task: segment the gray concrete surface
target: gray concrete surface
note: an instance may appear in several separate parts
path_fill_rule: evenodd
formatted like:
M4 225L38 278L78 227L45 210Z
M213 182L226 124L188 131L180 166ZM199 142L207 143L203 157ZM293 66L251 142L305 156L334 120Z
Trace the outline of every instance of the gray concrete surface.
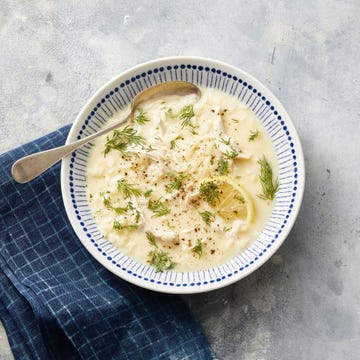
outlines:
M58 1L22 1L0 0L0 153L71 122L91 94L106 81L131 66L158 57L176 55L199 55L222 60L246 70L263 82L277 95L289 112L302 140L307 170L306 188L303 205L293 231L275 256L259 270L241 282L215 292L185 297L191 305L219 359L244 359L249 360L272 359L360 359L360 200L358 175L360 171L360 99L359 83L360 39L359 28L360 4L359 0L229 1ZM12 359L4 331L0 330L0 360Z

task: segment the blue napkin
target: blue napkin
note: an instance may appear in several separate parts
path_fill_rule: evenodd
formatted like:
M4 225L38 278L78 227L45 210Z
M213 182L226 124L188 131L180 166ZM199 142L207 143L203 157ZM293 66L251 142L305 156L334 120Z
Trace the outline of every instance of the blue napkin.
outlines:
M60 163L55 166L40 177L30 183L21 185L14 182L10 174L11 165L17 159L27 154L63 144L69 130L67 126L55 132L0 156L0 318L7 332L10 344L15 358L38 359L184 359L212 359L213 354L206 339L187 306L179 296L157 293L134 286L118 278L103 267L90 255L77 238L71 227L64 210L60 187Z

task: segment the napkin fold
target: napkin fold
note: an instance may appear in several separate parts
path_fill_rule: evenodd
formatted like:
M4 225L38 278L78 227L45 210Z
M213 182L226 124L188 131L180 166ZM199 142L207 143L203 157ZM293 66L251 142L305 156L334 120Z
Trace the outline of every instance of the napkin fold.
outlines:
M13 162L24 155L64 144L70 126L65 126L59 130L0 156L0 318L7 332L10 344L15 358L38 359L191 359L213 359L213 353L199 325L180 296L157 293L127 283L108 271L89 254L75 235L65 213L60 188L60 162L38 178L27 184L18 184L13 181L10 172Z

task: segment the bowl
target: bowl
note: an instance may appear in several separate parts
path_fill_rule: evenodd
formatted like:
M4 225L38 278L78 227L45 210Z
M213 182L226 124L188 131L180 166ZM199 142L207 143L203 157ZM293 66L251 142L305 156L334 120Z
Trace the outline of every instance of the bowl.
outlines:
M151 290L169 293L195 293L213 290L229 285L247 276L267 261L278 249L289 233L295 221L301 205L304 190L305 170L302 150L299 138L290 117L278 99L259 81L244 71L230 65L211 59L196 57L170 57L155 60L138 65L120 74L100 88L81 110L72 126L67 139L67 144L93 133L97 128L95 124L103 123L115 112L129 103L134 96L144 89L159 83L175 80L183 80L192 82L199 86L214 88L237 97L244 102L257 114L270 136L274 145L279 165L279 178L280 186L270 218L258 237L247 249L221 265L206 270L193 272L178 272L174 271L156 272L152 267L139 263L122 252L103 237L94 221L86 196L86 168L90 146L85 146L62 160L61 179L62 194L66 211L71 224L79 239L92 256L110 271L126 281Z

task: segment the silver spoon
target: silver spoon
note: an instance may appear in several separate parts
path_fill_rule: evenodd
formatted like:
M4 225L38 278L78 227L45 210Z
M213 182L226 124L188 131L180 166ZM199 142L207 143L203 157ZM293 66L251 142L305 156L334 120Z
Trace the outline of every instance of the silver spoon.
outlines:
M159 84L145 90L137 95L133 100L130 107L129 112L123 119L110 126L103 129L98 132L70 144L51 149L26 156L16 161L13 165L11 171L14 180L20 183L25 183L30 181L40 175L62 158L88 142L117 128L126 122L133 119L134 113L139 104L152 99L168 95L181 95L196 94L199 98L201 93L199 88L195 85L191 83L183 81L172 81Z

